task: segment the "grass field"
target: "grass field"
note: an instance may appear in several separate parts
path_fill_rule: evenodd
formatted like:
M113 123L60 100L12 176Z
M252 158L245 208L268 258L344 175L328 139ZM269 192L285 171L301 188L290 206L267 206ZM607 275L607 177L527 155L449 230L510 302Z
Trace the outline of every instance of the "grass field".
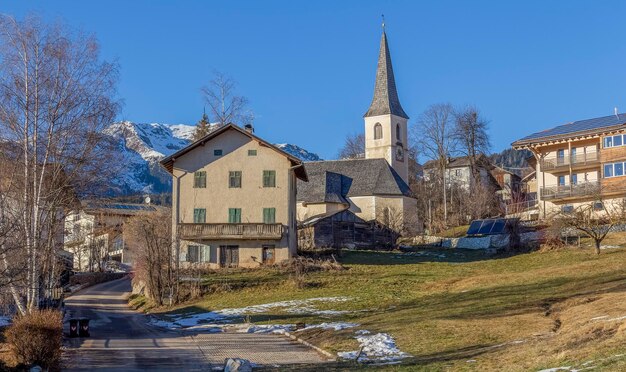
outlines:
M580 368L594 366L594 370L626 370L626 248L605 249L598 257L589 249L573 248L508 256L487 256L479 252L456 250L417 250L409 253L345 251L339 260L348 270L315 272L307 275L304 286L295 284L288 274L277 269L241 270L214 273L204 277L207 285L229 283L230 288L209 295L196 302L183 305L167 312L190 313L227 308L235 308L278 301L335 296L349 296L349 301L317 304L318 309L349 311L337 316L306 315L275 311L250 315L250 322L270 324L304 322L308 324L339 320L358 323L359 327L340 331L312 330L303 333L303 338L331 352L349 351L359 348L353 333L359 329L387 333L394 337L399 349L414 356L403 360L403 364L377 367L394 370L493 370L522 371L567 366ZM626 234L614 234L606 244L621 245L626 243Z

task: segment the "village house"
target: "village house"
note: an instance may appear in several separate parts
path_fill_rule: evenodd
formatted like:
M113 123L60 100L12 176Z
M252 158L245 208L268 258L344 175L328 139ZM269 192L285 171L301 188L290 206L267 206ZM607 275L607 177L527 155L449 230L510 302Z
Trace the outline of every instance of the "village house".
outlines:
M127 246L124 231L124 225L128 219L140 213L156 212L158 207L147 204L137 204L95 201L83 201L80 207L67 213L65 217L65 225L64 248L74 255L74 268L78 271L87 271L97 269L103 261L115 261L129 265L133 264L132 255Z
M365 154L363 158L330 161L308 162L306 166L309 182L298 181L297 210L298 220L304 223L309 228L316 223L335 221L340 217L344 227L350 223L362 224L363 222L376 221L394 230L409 234L413 234L419 231L419 224L417 220L417 202L408 186L409 170L407 123L409 117L402 108L399 101L386 34L382 32L373 99L364 117L365 131ZM318 235L317 241L333 241L332 237L323 237ZM350 211L350 213L342 213L329 220L324 218L343 211Z
M540 218L548 218L559 211L568 212L584 203L622 203L626 193L625 163L626 159L626 114L616 114L614 115L577 121L532 134L512 143L513 149L528 149L533 153L536 160L534 175L527 180L527 184L531 185L532 179L536 182L538 206Z
M477 178L473 175L471 158L467 156L461 157L452 157L447 159L445 171L446 183L447 187L458 187L465 190L469 190ZM483 185L493 186L496 190L500 188L497 181L492 173L494 167L485 155L481 154L476 157L474 163L475 172L476 172ZM438 171L438 165L436 160L430 160L423 164L424 178L427 180L433 179Z
M244 129L229 123L161 161L161 165L172 175L173 182L172 201L173 232L175 236L177 255L183 265L197 264L212 268L225 267L256 267L290 259L297 254L296 195L296 180L307 181L307 174L301 161L253 134L253 128L249 125Z

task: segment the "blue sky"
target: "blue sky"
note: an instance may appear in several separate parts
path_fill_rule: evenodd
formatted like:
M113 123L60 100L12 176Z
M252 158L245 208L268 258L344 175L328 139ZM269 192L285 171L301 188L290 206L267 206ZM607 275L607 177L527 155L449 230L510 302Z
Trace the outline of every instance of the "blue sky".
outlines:
M401 103L413 122L432 103L476 104L491 121L490 128L494 151L499 151L525 135L570 121L612 114L615 106L626 113L626 27L623 22L626 1L602 1L229 1L5 1L0 4L0 11L20 17L30 12L40 13L46 20L60 20L98 35L105 59L117 59L121 66L120 96L125 102L120 118L140 122L195 123L202 114L203 103L199 88L210 79L213 69L229 74L239 82L239 92L248 97L257 118L255 124L257 133L270 141L293 143L327 158L334 158L346 135L364 130L362 116L371 101L381 28L380 15L385 14L389 41Z

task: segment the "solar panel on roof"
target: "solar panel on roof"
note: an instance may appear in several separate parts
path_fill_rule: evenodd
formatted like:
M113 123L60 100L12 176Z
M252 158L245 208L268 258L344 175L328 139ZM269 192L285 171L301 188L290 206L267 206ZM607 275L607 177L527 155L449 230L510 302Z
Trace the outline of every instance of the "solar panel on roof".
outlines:
M466 234L469 235L473 235L477 234L481 226L483 221L481 220L474 220L470 225Z
M614 115L577 121L562 125L546 130L532 134L521 139L518 141L523 141L547 137L586 131L591 130L621 125L626 124L626 114L619 114L618 116Z

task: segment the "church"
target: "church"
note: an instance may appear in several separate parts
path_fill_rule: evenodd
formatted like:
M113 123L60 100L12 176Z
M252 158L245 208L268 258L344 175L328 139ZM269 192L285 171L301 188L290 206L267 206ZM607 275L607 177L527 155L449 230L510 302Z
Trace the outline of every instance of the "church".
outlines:
M341 214L363 222L377 221L405 234L413 234L418 231L417 210L417 202L408 185L409 171L407 124L409 118L401 106L398 96L386 34L383 28L380 46L373 99L364 117L365 133L365 153L363 158L328 161L306 162L305 166L309 182L298 180L297 189L297 218L303 225Z

